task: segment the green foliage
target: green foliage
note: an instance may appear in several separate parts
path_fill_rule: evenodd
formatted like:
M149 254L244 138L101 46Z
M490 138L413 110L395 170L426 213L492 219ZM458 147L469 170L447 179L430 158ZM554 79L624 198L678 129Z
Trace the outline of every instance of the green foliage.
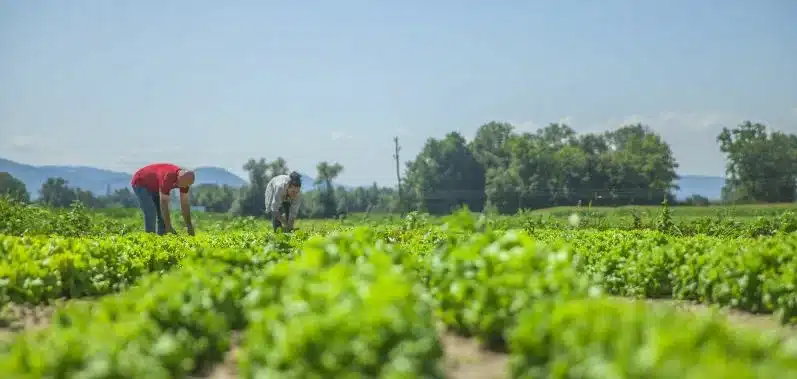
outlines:
M332 182L343 170L343 166L337 163L331 164L327 162L322 162L317 165L317 177L314 184L319 187L319 199L321 211L321 216L327 218L332 217L337 214L338 206L335 196L335 189L332 184Z
M480 212L485 202L484 196L485 186L485 169L479 162L474 154L468 147L464 138L458 132L452 132L440 141L430 138L414 161L408 163L406 181L408 189L406 193L409 199L413 199L412 208L434 214L446 214L463 205Z
M748 378L789 377L797 374L797 355L787 344L772 338L730 328L727 324L712 317L700 317L667 311L653 311L649 307L620 300L591 299L565 302L541 302L521 315L518 327L512 330L510 340L511 362L511 378L598 378L615 377L638 378Z
M503 233L489 232L473 234L467 241L451 246L446 246L436 253L428 256L428 290L438 303L441 320L455 330L463 333L476 335L489 346L501 346L504 342L503 332L512 326L518 313L539 301L553 297L564 298L586 296L588 292L588 283L585 278L578 275L567 251L557 251L538 244L522 231L508 231Z
M251 324L247 330L240 356L242 378L272 377L289 378L371 377L388 378L423 377L444 378L436 361L442 357L442 348L434 327L431 307L419 289L392 262L391 256L378 251L353 259L362 252L356 248L365 239L356 235L343 241L333 239L330 246L319 245L303 253L297 260L274 265L248 296L246 305L253 309L250 314Z
M60 298L75 298L100 295L119 291L134 283L143 276L152 272L163 272L177 266L183 259L201 254L202 250L210 248L216 249L227 248L262 250L262 246L252 247L248 240L233 235L222 241L199 237L187 239L176 236L158 236L151 234L139 233L123 237L113 236L88 239L57 237L22 237L0 236L0 292L0 302L13 301L19 303L38 303Z
M789 377L797 372L794 342L775 332L751 334L711 314L699 317L606 296L683 299L761 313L775 313L783 323L797 323L797 219L793 211L763 211L742 219L725 212L700 220L679 213L683 208L664 206L634 221L625 212L619 219L591 206L540 214L525 212L515 216L490 218L462 209L442 220L416 211L399 220L303 221L295 234L272 233L268 223L252 218L226 219L220 216L202 220L207 230L192 237L181 235L160 236L109 228L138 214L116 210L96 214L76 203L70 210L52 210L0 201L0 212L11 219L0 233L0 303L18 306L66 298L47 327L16 332L0 344L0 370L5 377L168 378L202 377L235 346L240 377L321 378L337 377L444 378L443 347L437 324L452 332L475 337L489 348L509 351L511 378L573 377L696 378L717 376L732 378ZM49 220L37 229L64 232L63 236L27 233L36 217ZM712 224L722 224L709 235L697 231ZM617 220L625 219L634 228L618 229ZM575 214L580 219L572 225L560 219ZM56 229L56 220L75 229Z
M47 329L18 335L0 360L0 371L14 378L69 377L116 378L162 378L185 377L188 373L197 372L201 365L220 360L229 347L228 334L231 328L243 318L240 304L246 279L241 273L207 259L201 266L191 266L165 276L154 275L146 278L140 285L120 295L103 298L94 304L78 304L61 311L53 317L54 325Z
M11 201L26 203L30 201L30 196L24 183L6 172L0 172L0 198L4 197Z
M49 209L33 204L22 204L0 199L0 234L13 235L56 235L73 237L104 234L121 234L126 232L129 228L124 224L98 216L90 216L85 206L81 203L76 201L72 203L69 209Z
M724 193L727 200L737 202L794 202L797 198L797 135L778 132L768 132L766 126L762 124L745 121L733 129L723 128L717 139L720 145L720 150L726 155L727 163L726 169L728 180Z
M628 125L607 133L578 135L568 125L552 124L533 133L514 134L512 125L491 122L480 127L473 141L468 144L459 134L453 133L440 140L430 139L420 154L408 165L406 181L417 209L436 214L448 213L452 207L465 204L479 212L486 201L501 213L514 213L519 210L591 202L604 205L637 204L656 204L665 199L671 200L678 166L668 145L660 136L644 125Z
M235 199L236 191L234 188L226 185L220 186L213 184L200 184L202 185L193 186L191 190L191 205L203 206L207 212L225 213L231 209Z

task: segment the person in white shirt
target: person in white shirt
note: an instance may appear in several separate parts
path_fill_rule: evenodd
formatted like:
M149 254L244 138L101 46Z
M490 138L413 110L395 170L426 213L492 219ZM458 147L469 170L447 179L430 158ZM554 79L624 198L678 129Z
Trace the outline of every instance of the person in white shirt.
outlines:
M278 175L272 178L267 185L265 192L265 210L271 214L273 227L275 232L280 228L284 231L288 232L292 230L298 213L300 201L301 177L298 172L292 172L288 175Z

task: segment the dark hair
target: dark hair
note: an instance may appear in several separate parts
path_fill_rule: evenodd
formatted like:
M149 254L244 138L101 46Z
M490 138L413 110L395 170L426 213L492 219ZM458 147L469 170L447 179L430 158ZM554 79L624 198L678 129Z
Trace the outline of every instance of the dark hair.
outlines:
M294 171L289 174L289 185L295 186L297 187L301 187L301 176L298 172Z

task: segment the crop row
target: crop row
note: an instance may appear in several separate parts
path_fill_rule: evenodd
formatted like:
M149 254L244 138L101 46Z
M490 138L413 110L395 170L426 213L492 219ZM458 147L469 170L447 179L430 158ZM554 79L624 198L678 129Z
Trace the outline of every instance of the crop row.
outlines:
M784 376L788 373L797 373L797 353L789 340L738 330L715 318L652 310L645 306L621 300L608 299L601 295L602 289L579 273L578 255L556 246L540 243L524 232L514 231L504 233L488 232L471 235L441 248L434 254L428 255L428 288L434 298L441 320L450 328L462 334L475 336L490 346L508 348L511 355L511 378L569 377L690 378L706 377L745 378Z
M783 233L764 238L723 238L703 236L679 237L656 231L597 231L571 228L562 230L538 229L529 232L535 240L571 252L577 264L578 272L599 284L610 294L636 297L681 299L721 305L756 313L774 313L784 323L797 323L797 233ZM449 217L447 227L431 229L425 233L386 236L408 251L435 251L441 245L455 245L480 231L492 230L485 223L463 214Z
M230 343L230 331L245 328L239 359L241 377L319 378L338 377L351 370L370 377L443 377L436 363L443 354L434 326L431 307L422 299L423 292L386 253L375 252L357 262L335 259L321 250L308 249L296 260L270 252L215 251L212 255L185 261L183 267L166 274L145 276L139 284L120 294L104 297L91 304L75 304L57 312L49 329L23 333L5 347L0 362L0 372L11 378L68 377L101 378L170 378L199 373L213 363L221 360Z
M753 312L774 313L785 323L797 323L797 235L783 234L767 238L724 239L713 237L676 237L655 231L594 231L574 230L534 230L533 235L535 240L570 251L578 263L578 273L584 274L611 294L653 298L668 297L729 306ZM285 253L296 251L310 235L301 232L291 236L248 232L230 232L215 234L202 234L194 238L160 237L140 233L120 236L86 238L0 237L0 301L35 303L62 297L71 298L112 293L127 287L143 275L173 269L183 259L208 249L229 248L258 251L266 245L271 249ZM443 227L430 229L368 228L374 239L392 243L407 253L402 263L415 266L428 264L417 260L478 233L473 220L453 219Z
M573 254L533 240L525 231L474 233L416 259L395 246L385 243L366 229L311 239L302 246L301 254L290 256L271 248L265 251L209 249L196 256L187 257L180 268L163 275L148 275L127 291L88 304L78 303L58 312L47 330L24 332L2 350L0 369L7 377L166 378L196 374L222 359L232 330L244 330L238 358L241 377L317 378L355 376L393 378L443 378L439 363L443 352L434 323L437 319L460 333L474 335L494 346L509 346L512 378L564 377L695 378L718 373L727 378L784 377L797 373L797 352L781 339L749 335L714 319L652 311L639 305L601 298L600 289L579 274Z
M693 212L691 208L673 208L664 206L651 213L647 210L637 211L631 208L617 212L623 216L611 216L599 211L593 211L588 207L551 213L525 212L516 215L490 216L489 223L495 228L504 230L520 228L531 231L541 229L559 230L573 227L573 221L568 216L578 215L575 225L579 228L599 231L610 230L654 230L677 236L712 236L725 238L769 236L797 231L797 213L790 209L760 208L751 213L742 211L744 217L731 217L731 213L738 214L739 209L728 208L714 212L714 216L692 217L680 217ZM26 235L95 236L129 234L143 230L142 220L137 209L118 209L90 210L78 203L67 209L53 209L36 205L19 204L0 197L0 234L20 236ZM261 232L271 228L262 219L250 217L232 217L228 215L201 213L194 216L194 223L200 231L213 233L235 231ZM374 219L355 217L356 224L368 223L372 227L386 227L392 229L426 229L438 225L442 219L413 211L407 218ZM353 225L352 221L329 223L316 221L302 221L301 228L322 233L341 225ZM180 223L181 219L175 215L175 222Z
M579 271L588 274L611 294L651 298L672 298L696 301L727 306L756 313L775 313L783 323L797 323L797 234L787 234L758 239L719 239L706 237L668 238L658 233L650 232L644 237L616 232L586 232L560 236L564 246L579 256Z
M39 303L58 298L74 298L103 295L117 292L129 286L148 273L162 273L177 267L184 258L201 255L208 250L230 248L245 250L263 250L265 244L282 247L278 251L290 251L284 245L291 245L285 239L270 235L264 238L253 233L228 233L218 236L205 235L194 238L185 238L137 233L124 236L95 237L91 238L45 237L28 237L0 236L0 304L10 301L18 303Z

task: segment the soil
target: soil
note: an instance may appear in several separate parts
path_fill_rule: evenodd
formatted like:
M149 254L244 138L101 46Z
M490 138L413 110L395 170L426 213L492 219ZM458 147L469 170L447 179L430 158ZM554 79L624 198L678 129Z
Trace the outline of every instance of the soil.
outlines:
M16 334L23 330L31 330L38 329L48 326L54 312L58 305L37 305L35 306L27 305L7 304L0 312L0 341L8 341Z
M450 334L444 334L442 338L445 353L444 358L444 365L446 376L452 379L502 379L507 377L508 354L500 353L484 350L473 338L465 338Z
M224 360L210 369L206 376L202 376L211 379L232 379L237 378L237 364L236 355L238 351L238 347L240 344L241 333L238 331L234 331L231 340L231 348L227 353Z

